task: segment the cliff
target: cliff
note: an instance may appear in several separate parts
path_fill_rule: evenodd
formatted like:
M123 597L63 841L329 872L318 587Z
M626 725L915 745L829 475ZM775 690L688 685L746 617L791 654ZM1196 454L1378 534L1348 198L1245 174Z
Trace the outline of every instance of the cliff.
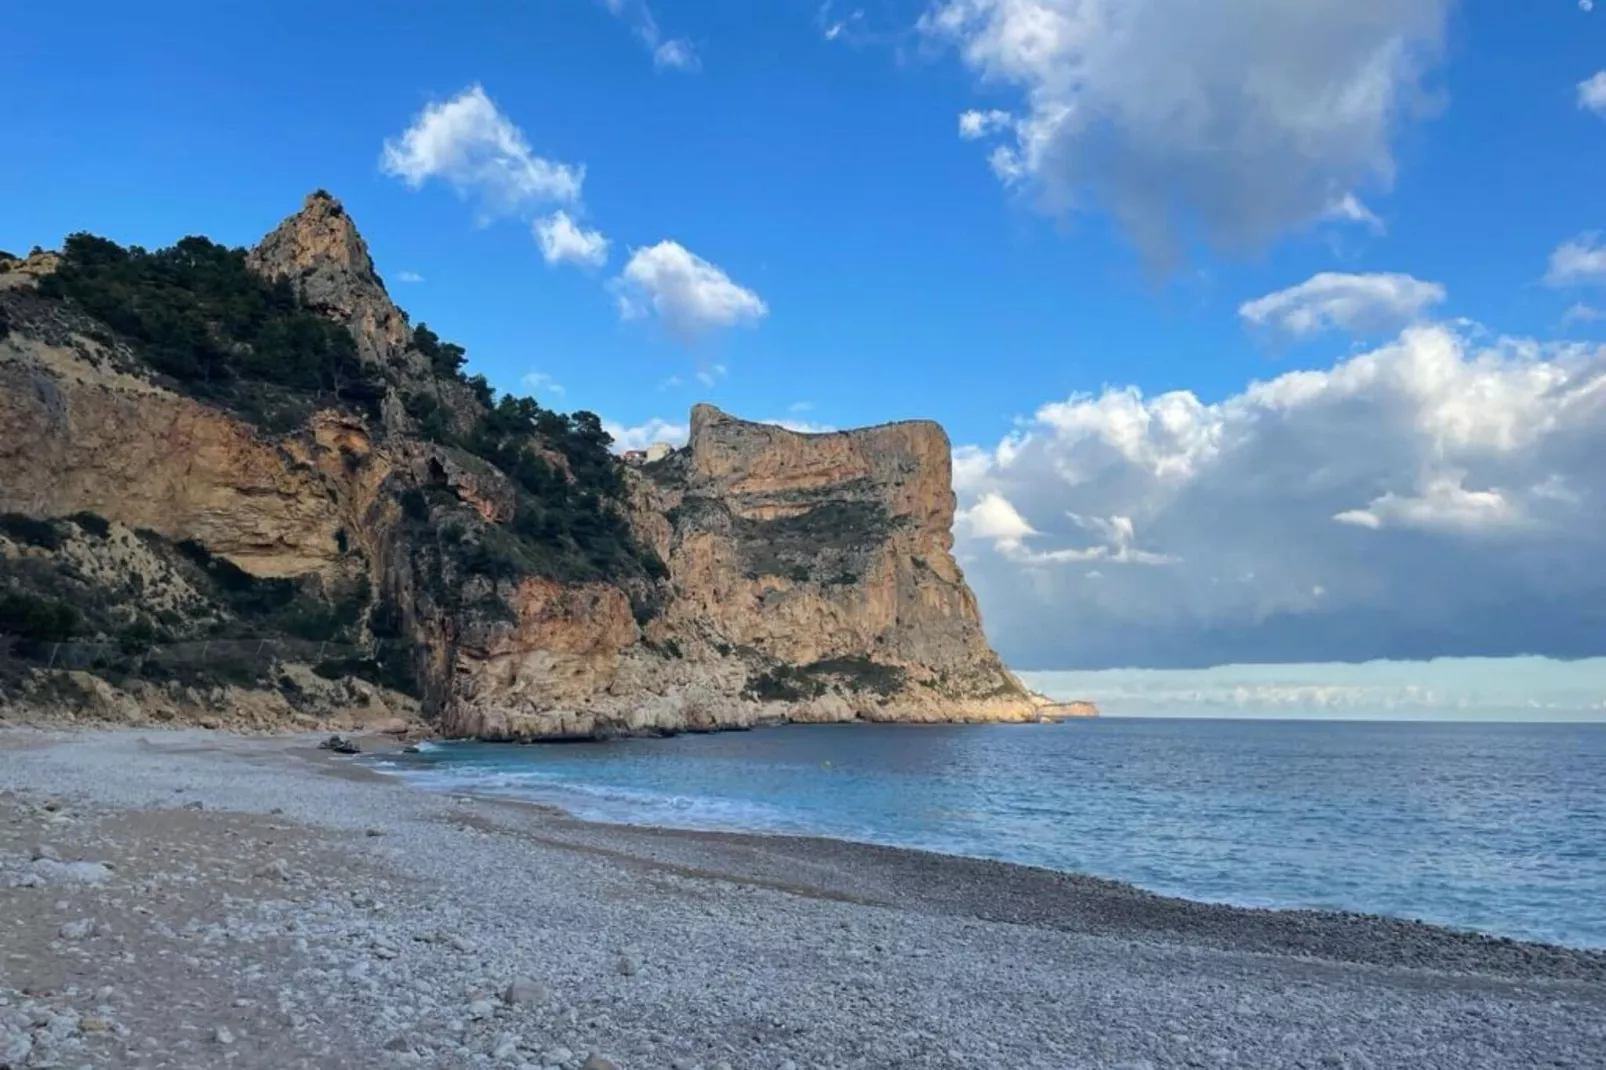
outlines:
M975 602L951 554L950 447L937 424L918 422L807 436L696 406L688 446L644 466L620 463L592 413L558 414L462 375L463 351L409 320L389 298L361 236L339 203L321 191L249 253L190 238L154 254L75 234L60 253L0 261L0 702L60 698L63 667L116 688L184 717L193 696L272 695L268 708L305 712L350 699L386 715L414 711L445 735L520 740L739 727L770 720L1031 720L1039 707L987 647ZM229 663L220 650L252 652Z

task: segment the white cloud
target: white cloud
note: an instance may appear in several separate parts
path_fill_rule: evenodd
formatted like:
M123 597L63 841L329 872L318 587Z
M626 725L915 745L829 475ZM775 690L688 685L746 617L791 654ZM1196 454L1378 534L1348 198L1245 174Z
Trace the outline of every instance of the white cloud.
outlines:
M1579 107L1606 117L1606 68L1591 77L1579 83L1577 87Z
M788 407L788 412L799 413L811 411L814 407L814 403L806 400L792 403Z
M1562 326L1568 326L1579 323L1590 323L1606 318L1606 313L1589 305L1579 302L1570 306L1562 316Z
M1037 533L1004 496L994 491L979 496L969 508L960 511L956 516L956 524L974 538L991 540L1000 547L1018 547L1025 538Z
M839 5L833 0L826 0L817 11L816 22L825 41L845 40L851 42L860 40L864 34L865 12L861 9L852 9L838 15Z
M1348 193L1327 206L1321 217L1326 220L1352 223L1365 226L1374 233L1380 235L1386 233L1386 226L1378 216L1352 193Z
M1580 653L1594 641L1606 595L1606 473L1597 462L1606 447L1606 347L1488 338L1481 328L1430 324L1409 327L1391 342L1322 370L1292 371L1210 404L1183 390L1148 398L1132 387L1045 404L996 445L955 448L956 549L1004 657L1020 668L1416 657L1444 654Z
M768 307L756 293L733 282L724 271L675 242L666 240L653 246L634 250L621 275L614 281L621 312L627 319L654 313L671 333L686 341L716 329L755 323L768 314Z
M1270 328L1295 337L1306 337L1332 328L1360 334L1391 332L1421 316L1426 310L1445 301L1445 287L1398 273L1352 274L1325 272L1297 285L1242 304L1238 314L1254 326Z
M603 428L613 438L615 451L642 450L655 443L665 443L678 448L686 443L689 435L689 426L682 424L677 424L655 417L640 425L628 427L612 421L603 421Z
M555 396L561 396L566 392L563 385L554 380L549 374L537 371L532 371L521 378L522 385L538 397L542 395Z
M660 43L653 51L654 66L659 69L667 69L691 72L700 69L701 61L690 42L682 39L675 39Z
M415 272L403 270L397 273L395 277L399 283L410 284L421 283L425 281L423 276Z
M381 159L382 169L415 190L431 179L444 180L465 197L477 200L484 215L508 214L536 202L574 202L580 198L585 167L551 161L534 154L523 132L502 113L477 83L448 101L428 105L401 136L385 141Z
M1590 283L1606 284L1606 244L1602 244L1600 232L1586 232L1564 243L1552 252L1544 281L1549 286L1561 288Z
M610 243L599 231L585 228L575 222L565 211L560 210L537 221L532 228L546 263L550 265L569 262L584 266L599 267L606 262Z
M959 136L965 140L976 140L995 133L1006 131L1012 127L1014 120L1012 115L1005 111L995 109L987 111L969 110L960 114L958 122Z
M698 381L707 386L712 386L729 373L726 365L722 363L709 363L698 369L695 375Z
M1335 514L1334 520L1375 530L1388 526L1447 531L1459 530L1478 531L1520 524L1526 519L1511 500L1500 490L1469 490L1464 486L1465 472L1443 472L1428 476L1418 491L1406 494L1390 491L1374 499L1366 508L1347 510Z
M1251 248L1320 217L1337 200L1368 183L1386 189L1394 176L1392 140L1401 125L1430 111L1434 103L1424 80L1439 58L1450 0L1227 0L1179 5L1169 0L936 0L919 22L927 39L951 44L982 83L1016 88L1025 107L1011 143L994 150L990 162L1001 180L1022 187L1047 212L1091 207L1111 211L1151 258L1174 255L1178 233L1196 231L1219 248Z
M702 61L690 41L679 38L665 38L648 4L643 0L599 0L612 15L630 23L633 33L651 53L655 69L672 70L691 73L700 69Z

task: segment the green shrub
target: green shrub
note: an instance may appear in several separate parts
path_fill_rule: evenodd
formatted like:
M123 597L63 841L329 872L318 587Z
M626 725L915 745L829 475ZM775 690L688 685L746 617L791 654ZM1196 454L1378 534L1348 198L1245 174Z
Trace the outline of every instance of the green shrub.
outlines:
M59 530L51 520L36 518L17 513L0 513L0 532L18 542L49 550L59 550L64 540Z
M385 386L360 360L350 331L305 309L288 279L269 282L247 268L245 250L225 248L202 237L186 237L169 248L150 252L135 245L126 249L107 239L81 233L68 236L58 270L40 280L39 291L49 297L68 298L135 344L136 353L155 370L177 381L192 393L222 403L261 423L283 421L282 409L259 396L261 383L374 413Z
M71 515L69 519L82 530L99 538L107 538L110 533L110 522L105 518L92 512L81 511Z
M743 691L748 697L761 701L799 701L820 696L825 692L825 684L796 666L781 665L749 677Z
M892 696L905 685L905 673L901 668L880 664L864 656L821 659L803 668L803 672L815 677L824 676L837 678L855 689L871 691L884 697Z
M0 633L40 642L63 642L73 637L78 625L78 614L72 606L56 599L40 597L21 592L0 592Z

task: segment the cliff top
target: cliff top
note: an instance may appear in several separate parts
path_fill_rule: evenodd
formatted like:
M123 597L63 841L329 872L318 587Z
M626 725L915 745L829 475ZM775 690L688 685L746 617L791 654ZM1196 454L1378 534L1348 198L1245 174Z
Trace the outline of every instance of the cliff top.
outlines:
M946 431L938 421L927 419L910 419L829 431L798 431L775 424L750 421L723 411L711 403L702 402L693 405L690 415L690 441L695 441L701 432L717 427L734 425L761 430L783 436L789 435L807 439L817 439L835 436L856 436L893 428L917 428L933 431L942 437L944 443L948 442Z

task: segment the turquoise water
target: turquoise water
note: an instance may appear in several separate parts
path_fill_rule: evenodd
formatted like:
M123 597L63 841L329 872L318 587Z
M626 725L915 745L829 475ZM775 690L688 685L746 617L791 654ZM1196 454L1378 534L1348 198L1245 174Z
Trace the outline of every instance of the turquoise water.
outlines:
M1166 894L1246 905L1345 909L1408 917L1516 937L1606 948L1606 725L1402 723L1106 719L1055 726L801 726L705 736L523 747L466 743L437 745L416 756L389 756L374 763L431 789L498 795L554 804L587 819L693 828L802 833L1000 859L1124 880Z

